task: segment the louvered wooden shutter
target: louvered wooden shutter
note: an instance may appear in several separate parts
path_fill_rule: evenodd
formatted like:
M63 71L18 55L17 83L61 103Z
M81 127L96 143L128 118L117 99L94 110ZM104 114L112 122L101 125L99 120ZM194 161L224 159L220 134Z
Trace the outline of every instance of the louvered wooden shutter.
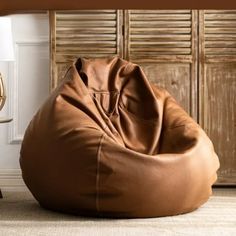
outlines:
M122 25L120 23L122 19L121 16L121 12L117 10L79 10L75 11L61 11L51 12L51 23L53 26L54 31L51 32L52 50L51 57L52 55L52 76L53 80L52 87L56 86L57 82L64 74L69 62L73 61L76 57L96 57L113 56L117 55L122 56L121 30Z
M236 10L206 10L204 11L200 11L200 27L199 31L200 49L200 117L200 123L207 132L213 142L221 163L221 167L218 173L218 183L223 184L236 184L236 91Z
M196 90L197 82L197 46L196 42L197 38L197 11L185 10L127 10L125 13L125 45L124 52L125 58L141 65L150 80L155 83L167 89L196 120L197 118Z
M129 31L127 47L126 57L132 60L139 60L148 59L149 61L154 60L154 61L164 55L170 55L174 56L181 55L191 55L192 48L191 33L192 23L191 19L192 15L190 10L132 10L128 12L129 16Z
M208 60L220 58L220 59L225 58L231 58L232 55L236 56L236 11L224 11L222 10L220 11L207 10L202 13L204 18L203 20L204 26L203 31L204 29L204 54Z

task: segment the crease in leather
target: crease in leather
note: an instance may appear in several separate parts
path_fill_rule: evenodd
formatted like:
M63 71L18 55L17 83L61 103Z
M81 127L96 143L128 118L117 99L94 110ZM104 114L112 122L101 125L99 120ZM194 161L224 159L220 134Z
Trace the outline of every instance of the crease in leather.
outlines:
M102 134L99 142L97 154L97 166L96 181L96 211L99 212L100 212L99 201L99 181L100 165L100 156L102 143L104 138L105 134Z

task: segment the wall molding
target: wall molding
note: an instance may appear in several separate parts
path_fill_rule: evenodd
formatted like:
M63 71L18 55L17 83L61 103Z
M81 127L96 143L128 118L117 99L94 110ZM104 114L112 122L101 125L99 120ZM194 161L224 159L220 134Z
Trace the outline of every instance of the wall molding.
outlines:
M21 169L0 169L0 187L2 191L26 191L27 189L27 188L22 178L21 171Z
M9 63L9 86L9 100L8 98L9 105L8 103L9 109L8 116L13 117L13 121L10 124L8 130L8 140L9 144L21 144L24 135L23 133L19 133L19 121L20 111L18 102L19 94L19 70L20 54L19 52L20 48L24 47L33 46L37 47L42 46L48 47L49 43L49 39L46 37L41 37L36 39L34 38L29 39L25 40L16 41L15 44L15 62L11 63Z

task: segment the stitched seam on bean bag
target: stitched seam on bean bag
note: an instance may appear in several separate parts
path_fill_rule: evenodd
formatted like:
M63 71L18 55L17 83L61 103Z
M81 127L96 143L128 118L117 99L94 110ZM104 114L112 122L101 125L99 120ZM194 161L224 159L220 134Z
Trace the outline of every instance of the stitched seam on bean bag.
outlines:
M101 136L98 147L97 154L97 166L96 181L96 209L98 213L100 211L99 202L99 183L100 175L99 177L100 169L100 156L102 144L105 134L104 132Z

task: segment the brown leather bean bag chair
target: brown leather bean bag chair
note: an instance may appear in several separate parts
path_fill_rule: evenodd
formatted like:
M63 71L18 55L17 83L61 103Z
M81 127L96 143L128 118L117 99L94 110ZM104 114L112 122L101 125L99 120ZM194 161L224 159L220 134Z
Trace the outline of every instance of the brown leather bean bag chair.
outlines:
M24 181L34 196L42 206L51 209L75 214L111 217L153 217L179 214L192 211L207 201L212 192L211 187L216 179L216 171L220 165L211 141L200 127L176 102L168 92L151 84L139 66L116 57L103 59L79 59L70 67L61 83L34 117L26 131L21 151L20 162Z

